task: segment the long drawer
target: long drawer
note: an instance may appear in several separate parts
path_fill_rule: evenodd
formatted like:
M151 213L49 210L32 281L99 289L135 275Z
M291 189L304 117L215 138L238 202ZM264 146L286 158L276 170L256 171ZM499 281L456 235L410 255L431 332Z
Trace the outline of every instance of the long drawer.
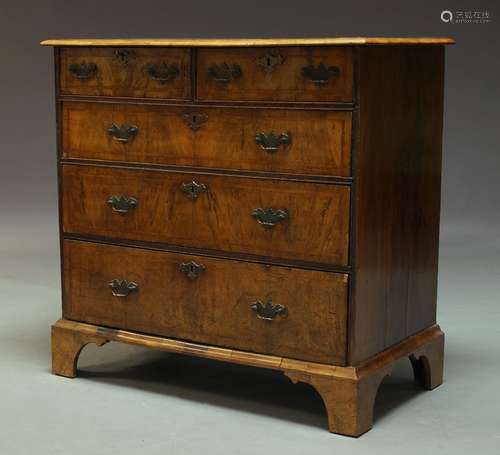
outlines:
M63 106L63 158L69 158L174 165L300 174L350 176L351 136L351 113L343 111L294 110L290 109L194 108L151 106L124 104L65 102Z
M343 364L345 360L348 275L264 265L85 242L66 240L64 244L64 317L68 319L239 349L318 362Z
M349 212L350 190L349 186L291 182L286 181L184 173L76 165L63 165L62 178L63 226L65 233L69 233L148 241L273 257L348 265Z

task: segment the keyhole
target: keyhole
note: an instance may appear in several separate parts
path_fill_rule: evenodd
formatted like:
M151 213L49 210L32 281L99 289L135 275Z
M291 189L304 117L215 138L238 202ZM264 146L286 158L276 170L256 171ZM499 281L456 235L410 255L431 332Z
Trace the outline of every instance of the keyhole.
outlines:
M185 121L189 128L190 128L194 131L196 131L200 128L202 124L206 122L208 118L206 114L201 113L196 113L190 112L192 113L187 113L182 114L183 121Z
M133 57L132 53L125 50L116 50L115 53L115 59L119 62L124 65L128 65L129 61L129 58Z
M267 66L270 67L271 65L271 60L269 56L267 58Z

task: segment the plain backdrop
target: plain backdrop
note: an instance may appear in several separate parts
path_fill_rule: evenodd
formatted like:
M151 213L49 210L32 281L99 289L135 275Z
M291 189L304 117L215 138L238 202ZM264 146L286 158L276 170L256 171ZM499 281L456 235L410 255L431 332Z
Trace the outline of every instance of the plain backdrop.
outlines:
M3 0L0 5L0 286L0 453L115 453L147 449L147 453L258 453L323 453L330 451L389 453L395 448L404 453L457 453L481 449L483 453L494 453L500 441L498 410L498 365L500 272L499 207L500 178L499 75L500 10L498 1L464 1L251 1L55 0L51 1ZM358 441L329 435L321 404L312 392L267 373L189 359L179 359L128 347L90 348L82 354L83 378L70 382L49 375L49 325L60 316L57 216L54 82L52 49L39 47L38 42L45 38L290 37L361 36L453 36L458 43L447 48L446 71L439 299L439 321L447 334L446 385L431 394L415 394L406 365L383 391L374 430ZM441 22L441 10L489 12L489 24L458 24Z

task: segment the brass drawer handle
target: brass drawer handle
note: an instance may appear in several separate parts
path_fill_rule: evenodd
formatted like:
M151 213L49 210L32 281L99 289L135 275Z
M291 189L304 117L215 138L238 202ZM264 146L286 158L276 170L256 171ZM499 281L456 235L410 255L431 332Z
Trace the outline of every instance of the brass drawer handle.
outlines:
M202 273L207 269L201 264L199 264L194 261L190 261L185 263L181 263L179 267L180 267L181 272L185 274L188 278L188 279L193 280L197 278Z
M242 72L240 66L236 64L232 64L230 65L225 62L221 64L215 64L211 65L208 69L208 73L215 81L224 82L228 82L240 76Z
M162 85L171 80L177 77L180 73L178 66L175 64L169 64L165 62L162 62L158 64L149 63L145 65L145 70L149 77L155 81Z
M108 198L106 202L110 206L111 206L113 210L119 213L125 214L126 213L133 208L137 206L138 202L134 197L118 196L113 195Z
M127 280L114 279L108 284L111 289L112 295L116 297L126 297L132 292L137 291L139 287L136 283L132 282L128 282Z
M205 184L196 182L197 181L190 181L192 182L182 183L181 188L182 191L191 199L197 199L199 195L207 191L207 187Z
M271 208L265 209L260 208L256 208L251 212L251 216L257 220L259 224L260 224L267 228L271 228L281 221L285 220L289 217L287 209L281 209L275 210Z
M192 131L196 131L200 129L203 123L207 122L208 118L207 114L201 113L183 113L182 118L187 125Z
M88 63L84 61L80 63L73 63L69 65L69 72L75 77L82 80L90 79L96 75L98 69L96 64L92 62Z
M330 79L339 75L341 70L335 66L325 67L324 63L320 63L316 68L314 65L303 67L302 72L303 76L309 79L313 82L318 85L324 85L328 83Z
M114 123L107 129L108 134L115 140L121 143L127 143L134 138L137 134L139 130L138 126L126 124L118 125Z
M260 145L262 149L269 153L273 153L277 151L281 145L288 145L292 143L292 138L290 133L286 132L280 134L276 134L273 132L265 133L261 132L256 134L255 138L255 142Z
M287 308L283 305L279 304L273 305L271 298L264 305L259 299L249 307L256 313L258 318L270 321L274 320L276 316L280 314L285 316L287 313Z

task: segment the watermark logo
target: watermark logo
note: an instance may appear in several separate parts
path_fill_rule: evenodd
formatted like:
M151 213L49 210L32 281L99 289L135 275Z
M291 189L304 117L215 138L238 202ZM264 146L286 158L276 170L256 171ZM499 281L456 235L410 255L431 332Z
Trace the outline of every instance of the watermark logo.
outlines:
M447 10L443 10L441 13L441 20L446 23L453 22L453 14L451 11Z
M470 11L456 10L458 11L443 10L440 15L441 21L445 23L456 24L485 24L491 22L491 16L489 11Z

